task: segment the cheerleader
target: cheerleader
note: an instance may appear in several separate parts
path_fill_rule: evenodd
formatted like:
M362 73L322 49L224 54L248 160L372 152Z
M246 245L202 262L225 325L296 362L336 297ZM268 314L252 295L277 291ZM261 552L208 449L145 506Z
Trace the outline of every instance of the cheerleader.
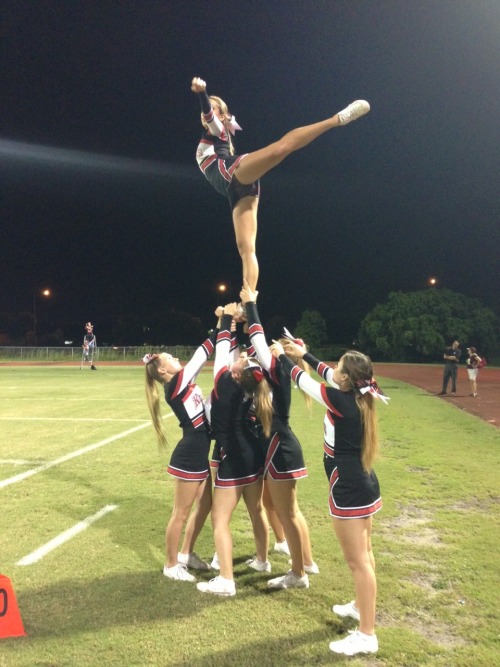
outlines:
M145 382L147 402L160 447L166 447L166 440L161 421L158 384L163 386L165 399L179 421L184 434L172 453L167 471L175 480L173 509L165 533L166 559L163 574L173 580L192 582L197 580L187 569L209 570L210 566L198 557L192 549L211 509L212 494L208 460L210 441L209 430L206 418L202 391L195 382L196 377L213 351L217 330L215 329L207 340L198 347L190 361L183 368L178 359L167 353L145 355ZM182 530L186 526L182 548L178 551ZM189 516L194 504L196 509Z
M211 395L211 407L210 414L212 435L215 439L220 462L215 475L213 504L211 514L219 575L210 581L196 584L199 591L224 596L235 596L236 590L233 575L232 538L230 528L230 520L239 500L243 497L252 522L257 551L257 555L246 562L248 566L260 572L270 572L271 566L267 558L269 537L268 526L262 502L262 478L264 459L262 448L254 425L256 416L264 432L269 436L272 418L272 400L270 387L259 364L245 355L240 355L231 363L231 347L237 353L237 347L232 345L231 322L239 307L235 302L225 306L220 329L217 337L214 367L214 388Z
M206 95L206 81L198 77L192 79L191 90L198 94L201 105L203 132L196 154L198 165L210 184L221 194L227 197L231 206L233 223L238 250L242 260L243 275L252 290L256 289L259 271L255 248L257 231L257 212L260 186L259 179L285 159L290 154L306 146L328 130L348 123L368 113L370 106L365 100L358 100L326 120L292 130L277 141L259 150L243 155L236 155L231 136L241 129L234 116L230 114L227 105L220 97Z
M378 450L378 435L374 399L388 400L373 378L373 369L370 359L359 351L347 351L333 369L315 358L302 347L290 341L284 345L276 341L273 347L273 355L280 360L283 366L297 385L327 409L324 421L324 466L330 484L329 507L334 529L341 546L346 561L353 575L356 595L355 600L346 604L333 606L332 611L342 617L350 617L359 621L359 629L343 640L331 642L329 647L332 652L348 655L378 652L378 642L375 633L376 583L374 558L371 545L372 516L382 508L379 484L372 466ZM325 379L331 386L316 382L283 353L301 357Z
M272 356L265 339L256 304L257 292L253 291L245 280L244 286L240 293L241 302L245 307L248 321L250 342L254 349L258 360L268 374L273 393L273 404L274 412L270 438L266 439L264 476L273 506L283 527L291 557L291 569L284 575L268 581L268 586L274 589L309 588L308 574L318 573L317 565L312 561L308 564L304 564L304 552L310 552L309 535L307 524L298 507L296 486L298 480L307 476L301 445L289 425L289 415L291 400L291 382L280 361Z

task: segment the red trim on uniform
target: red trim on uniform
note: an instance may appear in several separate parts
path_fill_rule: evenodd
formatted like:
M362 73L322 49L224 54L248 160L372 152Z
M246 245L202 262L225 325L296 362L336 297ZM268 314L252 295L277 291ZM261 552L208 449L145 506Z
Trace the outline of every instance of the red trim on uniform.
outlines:
M201 345L204 349L207 356L207 358L211 356L214 350L214 345L213 341L209 338Z
M196 417L192 420L192 424L194 428L198 428L200 426L205 423L205 414L203 413Z
M297 384L298 384L298 380L300 376L303 371L300 367L296 366L294 366L292 370L291 377L293 381Z
M268 450L266 456L264 467L264 473L266 473L271 463L273 457L280 443L279 436L275 433L271 439L269 445Z
M217 158L218 157L214 154L205 159L200 165L200 168L204 174L208 168Z
M167 473L179 479L186 481L200 482L205 481L209 477L209 473L208 469L201 471L194 472L182 470L172 467L170 464L167 469Z
M336 518L347 519L366 518L378 512L382 507L382 499L380 498L371 504L363 507L355 508L350 508L342 509L333 504L333 512L331 504L330 508L330 514Z
M232 177L235 171L242 159L242 158L246 156L246 154L244 155L238 156L237 158L229 168L228 170L228 174Z
M225 163L223 159L218 159L218 167L219 171L222 176L226 181L230 182L232 177L228 170L226 168Z
M365 506L350 508L343 508L336 505L333 496L333 489L338 480L339 476L338 469L334 468L330 478L329 507L330 515L336 518L347 519L366 518L379 511L382 506L382 500L379 496L377 500L370 504Z
M219 332L217 336L217 345L221 342L229 341L231 343L232 338L231 333L231 332L227 330L223 330Z
M275 357L271 357L271 365L269 371L270 376L272 381L276 384L279 385L278 368L278 361Z
M329 366L323 362L320 362L318 365L317 372L319 375L325 379L325 377L327 373L330 368L330 366Z
M331 402L328 397L327 393L327 389L326 385L322 384L321 384L320 388L321 394L322 397L329 410L334 414L339 417L343 417L342 413L339 412Z
M217 475L214 486L217 488L233 488L241 486L253 484L261 479L262 474L261 472L256 474L246 476L241 478L231 479L220 479L217 473Z
M184 370L183 368L182 370L177 373L174 377L175 377L174 389L171 395L171 399L172 399L176 398L180 390L180 386L182 385Z
M334 447L328 444L325 439L323 449L324 449L324 453L328 456L332 458L334 457Z
M271 461L267 471L273 480L278 481L284 481L292 479L299 479L307 477L307 469L303 468L292 471L280 472L276 468Z
M277 450L280 444L279 436L276 432L271 439L266 457L264 468L264 478L268 472L274 480L281 481L279 480L298 479L307 476L307 468L301 468L296 470L283 472L277 470L272 461L273 457Z
M229 370L227 366L223 366L217 374L214 380L214 387L213 391L217 399L219 398L218 389L218 383L221 377L225 372Z

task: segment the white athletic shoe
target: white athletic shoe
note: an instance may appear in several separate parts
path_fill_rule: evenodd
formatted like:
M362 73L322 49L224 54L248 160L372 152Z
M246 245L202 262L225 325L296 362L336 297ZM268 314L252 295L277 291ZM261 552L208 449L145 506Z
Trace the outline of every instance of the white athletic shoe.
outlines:
M355 601L350 601L352 602L342 605L332 605L332 611L339 616L344 618L349 617L354 619L358 621L360 620L360 615L359 611L355 606Z
M178 581L196 582L196 578L188 572L186 566L179 564L174 566L167 569L166 565L163 569L163 574L170 579Z
M268 561L260 561L257 557L253 557L253 558L246 560L246 565L251 568L259 572L271 572L271 563Z
M318 574L320 573L318 565L313 561L310 565L305 565L304 563L304 569L305 573L309 575ZM290 558L289 562L290 566L292 564L292 560Z
M274 589L304 588L309 588L309 581L307 573L303 577L299 577L291 570L289 570L286 575L272 579L268 581L268 587Z
M236 592L234 580L228 580L219 575L208 582L201 582L197 584L197 588L200 592L216 594L222 596L234 596Z
M178 555L178 563L192 569L201 570L210 570L210 565L202 560L194 551L188 554L183 554L179 552Z
M217 553L214 553L214 555L210 564L210 567L215 570L220 570L220 565Z
M274 546L274 551L280 553L282 553L289 556L290 554L288 544L286 539L281 542L276 542Z
M344 109L338 113L339 121L341 125L345 125L357 119L366 114L370 111L370 105L367 101L363 100L358 100L353 102Z
M378 650L378 641L376 635L367 635L357 630L351 632L347 637L342 640L331 642L330 641L329 648L332 652L349 656L353 656L359 654L376 653Z

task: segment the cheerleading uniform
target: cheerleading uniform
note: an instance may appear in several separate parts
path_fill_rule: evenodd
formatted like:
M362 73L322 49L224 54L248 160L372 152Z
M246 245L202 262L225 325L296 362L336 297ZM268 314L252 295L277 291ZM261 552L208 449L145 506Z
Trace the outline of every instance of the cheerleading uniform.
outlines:
M229 366L231 359L238 350L237 346L233 345L233 354L231 350L233 339L230 332L231 316L224 315L216 343L216 352L214 366L214 388L211 398L211 427L220 455L220 463L218 467L214 487L223 488L243 486L255 483L262 477L264 459L257 432L255 428L252 407L252 398L247 395L241 385L232 378Z
M205 413L203 396L200 388L194 381L203 366L214 350L214 343L217 333L215 329L209 338L201 345L197 349L191 359L164 387L166 401L178 419L183 435L173 452L167 470L169 474L182 480L200 482L205 480L209 475L209 467L208 458L210 442L209 428Z
M327 408L324 423L324 468L330 484L329 499L329 510L332 517L343 519L352 519L369 517L381 509L382 505L378 480L373 470L369 473L364 470L361 460L361 446L363 438L363 426L354 391L344 392L333 386L328 386L313 379L285 355L281 355L280 360L297 386ZM332 383L332 369L307 352L302 358L323 377Z
M307 472L300 443L290 427L289 422L289 414L291 402L291 383L290 376L281 362L272 356L269 350L260 321L256 304L249 302L246 306L250 342L260 363L267 374L267 378L272 388L274 413L272 423L270 438L263 439L265 454L264 478L268 473L275 481L303 478L307 476Z
M216 191L228 198L232 210L238 201L246 196L260 197L260 181L245 185L240 183L234 174L237 167L247 154L241 155L232 155L227 130L214 112L206 92L199 92L198 96L200 101L203 119L208 126L208 130L204 129L196 153L196 160L203 174Z

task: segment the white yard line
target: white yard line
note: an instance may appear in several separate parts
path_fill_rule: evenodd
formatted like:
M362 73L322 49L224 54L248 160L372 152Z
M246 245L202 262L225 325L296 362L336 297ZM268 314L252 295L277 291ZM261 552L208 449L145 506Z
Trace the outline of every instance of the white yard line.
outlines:
M106 514L117 509L118 505L107 505L93 515L84 519L34 551L17 562L16 565L23 566L34 564L40 560L49 553L88 528L91 524L98 520Z
M139 419L130 419L100 418L69 418L47 417L0 417L0 421L52 421L87 422L129 422L134 423L138 422L145 423L150 423L149 420Z
M27 478L56 466L86 453L94 450L118 440L138 431L146 427L150 426L150 422L145 422L128 430L115 435L98 442L75 451L44 464L35 469L29 470L12 477L0 481L0 489L12 484L22 481ZM163 419L167 419L175 415L169 412Z

